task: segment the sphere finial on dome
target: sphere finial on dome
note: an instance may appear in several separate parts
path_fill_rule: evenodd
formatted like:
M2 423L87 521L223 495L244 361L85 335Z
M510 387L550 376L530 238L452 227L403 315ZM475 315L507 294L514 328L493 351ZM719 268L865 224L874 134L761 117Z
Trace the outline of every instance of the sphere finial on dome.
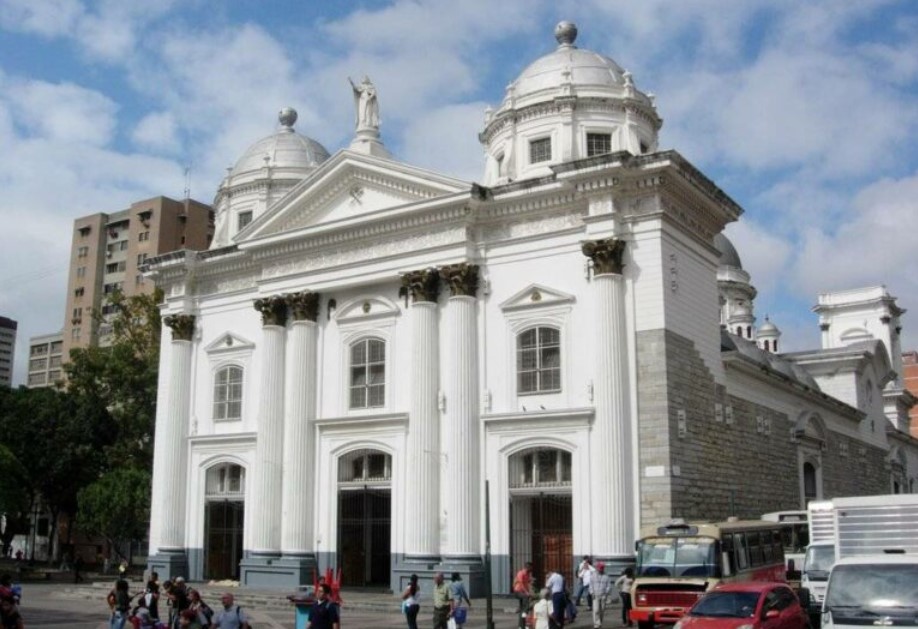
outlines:
M278 119L281 125L291 130L298 117L296 110L291 107L286 107L281 109L278 115Z
M561 21L556 25L554 33L556 39L561 46L571 46L575 42L578 32L576 25L572 22L568 21Z

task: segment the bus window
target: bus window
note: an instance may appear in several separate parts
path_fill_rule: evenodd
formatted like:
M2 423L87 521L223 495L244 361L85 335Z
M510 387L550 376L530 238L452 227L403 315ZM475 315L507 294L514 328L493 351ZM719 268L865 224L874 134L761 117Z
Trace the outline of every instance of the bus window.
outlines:
M749 567L747 555L745 533L735 533L733 536L735 564L740 571L748 568Z
M759 532L749 532L747 535L747 539L749 554L749 561L751 566L757 567L765 564L764 559L761 542L761 537Z
M736 573L737 568L734 555L733 538L731 535L724 535L722 540L723 576L730 576Z
M771 532L763 531L761 534L761 545L762 549L763 563L768 564L772 563L774 554L773 551L772 540L772 536Z

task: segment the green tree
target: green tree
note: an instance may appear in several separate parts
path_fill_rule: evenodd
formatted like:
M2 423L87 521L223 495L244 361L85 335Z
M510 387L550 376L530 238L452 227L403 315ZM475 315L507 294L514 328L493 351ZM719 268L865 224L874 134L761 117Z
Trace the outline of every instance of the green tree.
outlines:
M87 532L105 537L117 552L127 542L134 542L143 538L146 532L149 521L149 514L151 475L148 470L129 467L122 467L110 471L79 492L79 520L81 529Z
M158 288L153 294L125 297L120 291L112 295L109 301L115 314L105 322L97 311L93 315L100 324L111 325L111 345L72 350L70 363L66 365L68 391L80 399L83 405L90 408L104 408L113 420L115 436L108 452L108 460L112 467L126 466L147 469L152 468L152 452L158 378L158 367L161 324L159 310L162 293Z

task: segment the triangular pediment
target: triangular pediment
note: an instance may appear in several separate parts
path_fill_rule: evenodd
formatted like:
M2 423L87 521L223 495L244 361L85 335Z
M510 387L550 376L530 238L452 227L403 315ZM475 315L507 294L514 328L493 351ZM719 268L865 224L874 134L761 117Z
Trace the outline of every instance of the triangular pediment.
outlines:
M343 149L328 160L258 218L237 235L235 241L239 243L315 226L347 222L362 216L371 216L386 210L429 200L470 189L472 184L391 160Z
M205 352L211 355L238 352L252 351L256 345L250 341L231 332L227 332L219 336L205 347Z
M576 298L572 295L537 283L533 283L515 294L500 304L500 308L505 312L533 308L547 307L573 303Z

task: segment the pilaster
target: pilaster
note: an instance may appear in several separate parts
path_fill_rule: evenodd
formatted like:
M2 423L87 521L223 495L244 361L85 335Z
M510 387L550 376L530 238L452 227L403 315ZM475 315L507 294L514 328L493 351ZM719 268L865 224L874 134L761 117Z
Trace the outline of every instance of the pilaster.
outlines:
M632 513L634 490L632 480L630 394L628 383L628 351L623 270L624 240L606 239L584 243L582 252L593 261L595 364L594 392L595 418L593 429L591 464L593 478L607 479L605 483L591 488L592 555L616 566L632 563L634 534Z
M157 442L161 447L156 450L154 461L153 492L156 498L150 502L155 506L151 513L151 519L155 518L159 525L159 540L153 540L158 553L149 559L150 565L172 570L163 574L184 574L187 570L187 561L185 545L185 517L188 445L187 440L190 415L191 379L195 317L189 313L164 317L163 323L172 330L168 381L165 405L158 409L156 424Z
M439 560L440 550L439 518L440 446L438 397L439 383L439 334L437 304L439 277L436 271L428 269L409 273L403 276L403 287L413 300L410 311L412 356L411 365L411 391L407 446L408 468L410 475L406 497L406 560L412 562L431 563Z

